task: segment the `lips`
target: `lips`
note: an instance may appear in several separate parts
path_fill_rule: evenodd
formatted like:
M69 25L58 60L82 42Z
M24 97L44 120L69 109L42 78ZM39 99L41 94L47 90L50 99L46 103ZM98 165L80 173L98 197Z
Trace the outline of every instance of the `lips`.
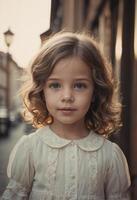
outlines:
M63 115L67 116L65 115L69 116L67 115L71 115L77 110L73 108L61 108L57 110L60 111Z
M76 111L76 109L72 108L61 108L57 110L64 111Z

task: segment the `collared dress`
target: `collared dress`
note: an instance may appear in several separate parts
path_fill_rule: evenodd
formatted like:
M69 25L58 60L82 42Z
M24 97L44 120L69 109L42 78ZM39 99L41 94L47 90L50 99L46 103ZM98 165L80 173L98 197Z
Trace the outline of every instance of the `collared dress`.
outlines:
M129 195L130 179L128 167L126 159L120 148L116 144L109 141L102 136L98 135L92 131L90 131L89 135L83 138L75 140L70 140L62 138L57 135L51 130L49 126L46 126L29 135L24 135L15 146L11 153L7 170L10 181L5 191L2 196L1 200L128 200L130 199Z

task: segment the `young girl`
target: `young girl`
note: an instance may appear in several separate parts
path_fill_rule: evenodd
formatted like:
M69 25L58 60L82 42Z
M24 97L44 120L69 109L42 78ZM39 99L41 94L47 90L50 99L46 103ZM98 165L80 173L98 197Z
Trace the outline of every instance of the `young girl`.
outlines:
M8 167L8 175L10 181L2 197L2 200L65 200L69 199L74 200L130 200L129 194L130 180L128 167L125 157L119 147L105 138L120 126L120 110L121 106L116 97L116 90L110 66L106 63L94 41L90 37L83 34L69 33L60 33L47 40L31 65L31 77L23 94L24 102L29 115L26 115L32 122L34 126L38 127L37 131L21 138L13 150L10 157Z

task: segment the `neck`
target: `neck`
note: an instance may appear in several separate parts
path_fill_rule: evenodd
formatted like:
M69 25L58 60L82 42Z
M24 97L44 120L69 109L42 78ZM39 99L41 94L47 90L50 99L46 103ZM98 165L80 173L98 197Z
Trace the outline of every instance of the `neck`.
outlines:
M72 125L74 124L69 125L71 124L58 124L54 123L50 125L50 128L59 136L66 139L79 139L85 137L89 134L89 132L85 125L84 121L79 123Z

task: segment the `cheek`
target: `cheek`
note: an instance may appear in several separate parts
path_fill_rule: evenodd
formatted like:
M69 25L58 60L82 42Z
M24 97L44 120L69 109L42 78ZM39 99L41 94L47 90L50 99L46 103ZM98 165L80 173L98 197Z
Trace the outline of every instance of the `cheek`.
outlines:
M82 102L80 103L84 105L82 106L90 106L90 105L92 101L92 94L94 93L89 92L87 93L82 95L82 96L79 100Z
M52 94L51 96L50 92L46 92L48 93L45 93L45 100L47 108L47 109L50 108L51 109L54 104L55 106L56 101L57 103L56 95L54 95Z
M45 95L45 100L47 105L51 103L50 102L52 103L53 97L52 99L49 95Z
M50 101L50 95L47 94L49 93L44 91L44 94L46 105L48 105Z

